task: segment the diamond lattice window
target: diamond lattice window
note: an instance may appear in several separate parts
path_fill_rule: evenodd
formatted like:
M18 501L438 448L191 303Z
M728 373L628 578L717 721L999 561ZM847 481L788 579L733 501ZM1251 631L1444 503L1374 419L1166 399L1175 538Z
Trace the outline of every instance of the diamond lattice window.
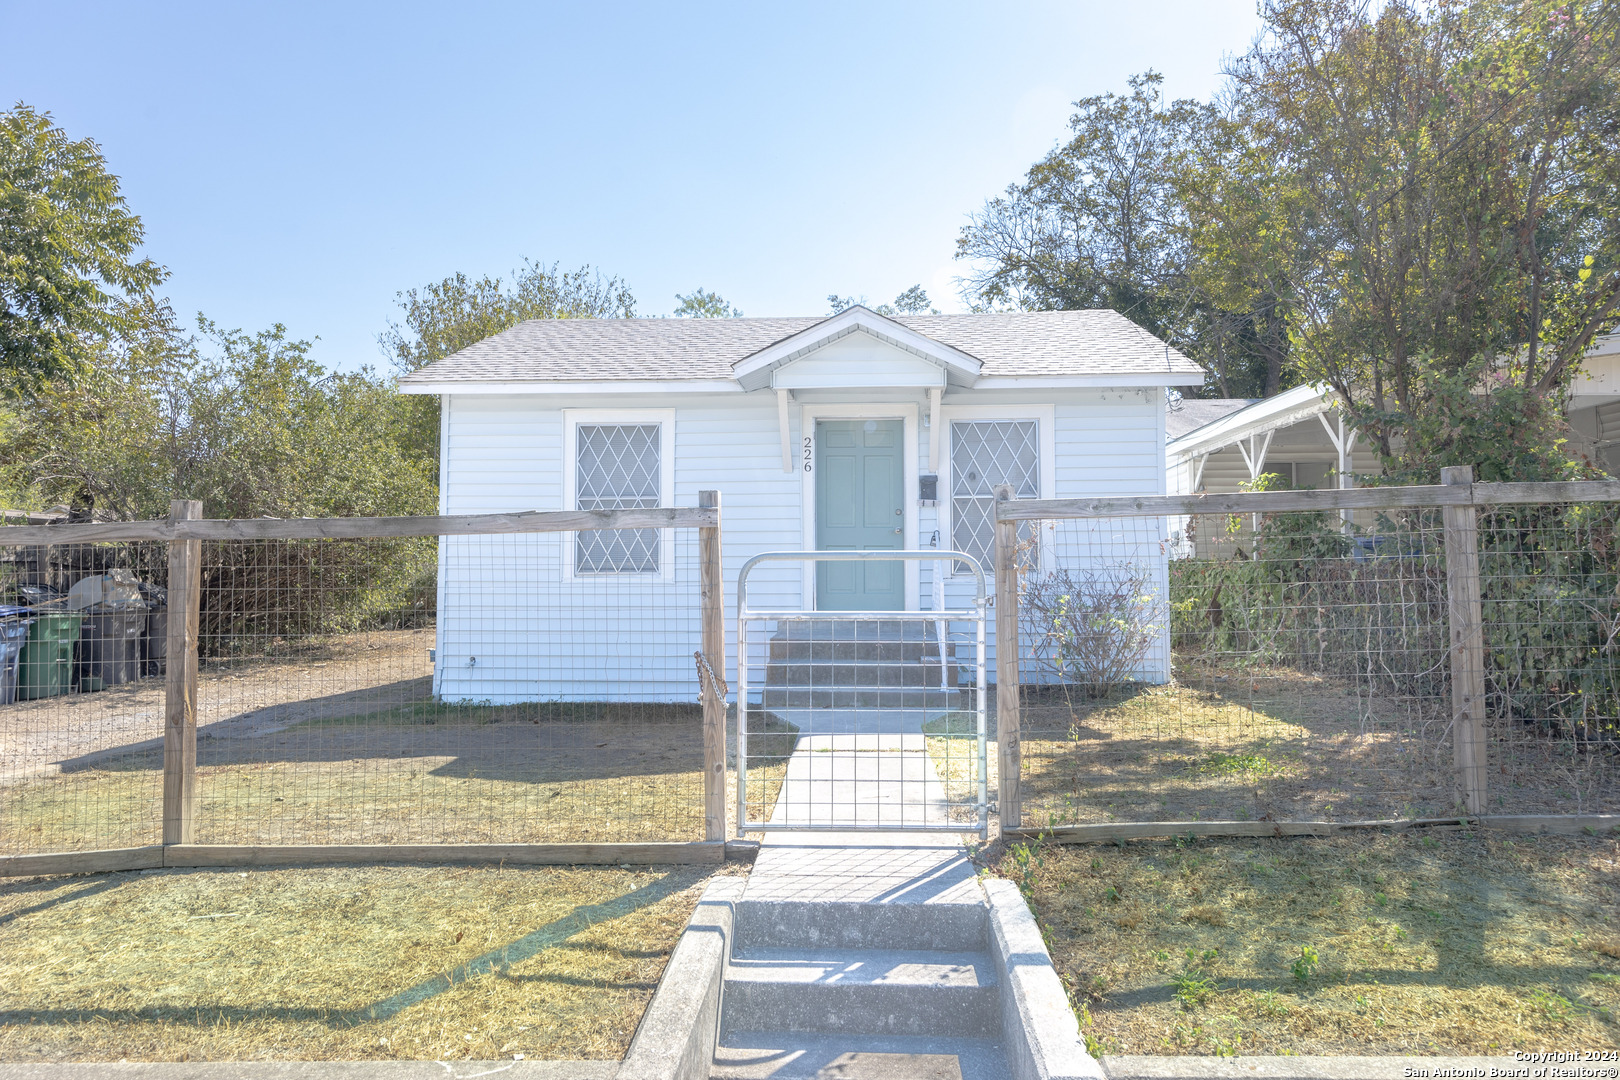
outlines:
M656 508L661 501L661 424L581 424L576 427L576 480L578 510ZM657 573L659 569L659 535L656 529L594 530L575 534L575 574Z
M1017 498L1038 498L1040 493L1038 422L1034 420L953 422L951 426L952 446L952 541L955 549L975 556L986 570L993 567L995 487L1010 483ZM1020 526L1020 539L1027 540L1030 534L1027 526Z

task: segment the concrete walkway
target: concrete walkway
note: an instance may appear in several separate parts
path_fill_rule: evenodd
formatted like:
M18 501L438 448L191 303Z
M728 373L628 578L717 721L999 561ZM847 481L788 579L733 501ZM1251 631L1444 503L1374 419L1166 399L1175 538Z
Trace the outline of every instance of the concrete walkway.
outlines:
M1011 1075L1002 1041L1001 986L988 949L986 899L958 836L886 832L769 832L737 905L735 940L726 978L720 1041L711 1075L726 1080L935 1080L1004 1080ZM868 803L865 813L875 816L883 809Z
M793 828L815 827L898 828L909 826L949 826L951 819L946 794L928 754L924 734L876 731L802 735L788 762L786 775L770 819L770 825Z

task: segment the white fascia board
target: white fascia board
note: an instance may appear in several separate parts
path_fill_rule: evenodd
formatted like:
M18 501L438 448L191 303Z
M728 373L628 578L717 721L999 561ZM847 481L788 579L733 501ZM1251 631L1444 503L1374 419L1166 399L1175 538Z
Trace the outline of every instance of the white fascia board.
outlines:
M1131 373L1105 373L1082 375L1002 376L981 376L973 386L974 390L1080 387L1135 388L1194 385L1203 385L1203 374L1167 372Z
M1257 402L1169 442L1165 449L1170 458L1182 458L1216 452L1244 438L1288 427L1336 407L1325 388L1303 384L1272 398Z
M734 376L741 382L752 382L751 376L800 357L830 342L855 332L864 332L889 345L942 364L961 375L969 386L978 376L981 365L977 358L922 334L859 305L855 305L808 328L750 355L733 365Z
M462 394L511 396L573 394L724 393L745 393L736 381L728 379L707 379L703 380L633 380L490 382L465 381L425 382L396 385L398 392L406 394Z

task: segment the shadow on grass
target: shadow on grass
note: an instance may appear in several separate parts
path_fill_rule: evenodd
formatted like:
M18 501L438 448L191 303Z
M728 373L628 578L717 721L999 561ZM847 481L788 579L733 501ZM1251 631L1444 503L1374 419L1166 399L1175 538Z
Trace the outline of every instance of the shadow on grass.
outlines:
M705 868L678 866L651 883L604 902L577 906L566 915L538 927L519 938L368 1005L353 1009L191 1006L141 1009L0 1009L0 1025L68 1023L100 1020L123 1023L193 1017L200 1024L262 1019L321 1023L334 1028L347 1028L365 1022L386 1020L467 982L490 975L515 981L564 983L584 987L608 986L629 989L653 989L653 984L607 982L567 976L510 974L509 968L554 947L569 947L568 939L596 925L626 916L694 885L709 875ZM109 879L104 888L81 889L51 903L69 903L116 886L120 881ZM10 919L52 905L47 904L9 914ZM628 956L649 956L662 954L640 951L623 953Z
M702 764L701 708L691 703L540 702L506 706L447 704L429 700L387 704L387 699L424 681L414 681L279 706L206 726L198 732L198 768L248 768L288 764L330 764L358 767L368 762L390 762L395 770L413 759L434 760L425 773L433 777L545 784L573 780L605 780L701 772ZM154 739L73 758L61 764L62 773L161 771L163 756L162 739ZM249 733L241 721L292 708L321 715L258 733Z

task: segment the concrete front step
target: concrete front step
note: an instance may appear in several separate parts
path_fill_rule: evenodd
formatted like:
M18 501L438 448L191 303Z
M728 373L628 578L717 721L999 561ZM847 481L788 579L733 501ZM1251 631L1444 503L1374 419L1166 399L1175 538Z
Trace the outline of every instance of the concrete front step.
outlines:
M994 1040L936 1036L922 1037L840 1035L830 1036L778 1031L737 1031L717 1049L710 1075L717 1080L972 1080L1010 1080L1003 1047Z
M962 697L954 643L944 643L944 672L941 668L941 645L932 623L897 620L866 620L854 622L812 620L781 623L769 641L763 693L765 707L960 707Z
M982 903L904 903L882 904L825 900L752 900L745 898L736 903L735 952L740 953L765 949L823 949L924 950L965 953L982 951L987 943L988 914Z
M766 668L766 686L811 687L852 687L869 688L918 687L941 688L941 673L938 663L865 660L819 662L773 661ZM944 687L950 689L957 688L955 665L948 665Z
M993 963L987 954L913 950L765 949L734 954L725 976L724 1030L775 1028L806 1033L927 1036L954 1035L987 1039L1000 1034L1000 997Z
M802 662L825 663L836 662L931 663L937 667L939 660L938 642L932 638L870 636L865 638L809 637L785 637L778 633L769 638L768 657L773 662ZM956 643L947 642L946 655L948 660L955 659Z
M916 688L786 687L767 686L760 693L760 708L880 709L926 709L953 710L971 708L971 691Z

